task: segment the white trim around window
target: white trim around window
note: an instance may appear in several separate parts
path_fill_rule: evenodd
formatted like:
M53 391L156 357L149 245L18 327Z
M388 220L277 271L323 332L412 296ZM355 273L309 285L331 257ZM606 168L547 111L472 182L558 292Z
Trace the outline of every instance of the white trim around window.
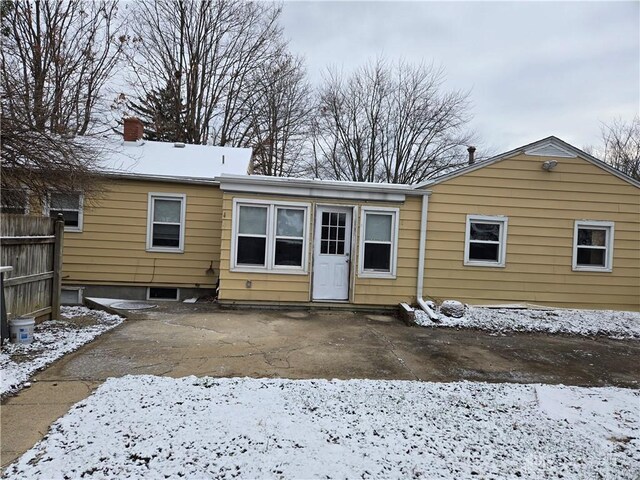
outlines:
M234 198L232 216L232 235L230 249L230 270L236 272L292 274L307 274L309 262L310 211L311 203ZM293 224L288 225L290 231L280 231L278 219L281 214L285 216L288 211L292 218L301 215L302 219L301 225L302 231L295 231L297 227ZM263 245L260 252L256 252L254 264L247 256L244 263L237 257L242 254L242 248L250 248L252 238L255 246ZM254 210L255 217L253 221L241 227L240 215L243 208L248 215L250 210ZM300 264L292 264L292 254L296 256L297 245L301 245ZM285 248L286 244L294 247L288 254ZM287 229L287 224L282 222L281 226L283 230ZM244 246L238 244L243 239L247 239ZM264 210L264 215L257 213L260 209Z
M146 251L155 252L180 253L184 253L185 233L186 205L186 194L180 193L148 192L148 199L147 222L147 228ZM179 219L161 220L155 219L156 205L156 201L180 202L179 211ZM175 241L168 238L163 241L154 239L154 227L163 225L165 228L179 227L177 245L161 245L161 243L170 243Z
M50 192L47 196L44 211L45 209L45 216L52 216L52 211L62 213L65 218L65 223L64 232L83 232L83 213L84 195L81 193L75 193L69 194L54 192ZM51 196L54 195L78 196L78 204L77 208L62 207L58 208L53 207ZM69 225L68 223L71 219L65 216L65 212L69 212L72 217L74 213L77 213L77 225Z
M399 219L399 208L377 207L361 207L358 265L358 276L365 278L396 278L397 266ZM389 217L388 232L382 231L375 234L371 232L371 237L367 239L367 218L375 216ZM382 255L374 255L377 259L383 262L377 265L367 265L366 252L367 248L377 248ZM385 252L388 247L388 259ZM371 238L377 236L379 238Z
M466 226L464 252L464 266L505 267L506 263L507 230L508 226L508 217L504 216L467 215L466 220ZM496 236L494 231L489 232L484 236L492 238L480 238L480 233L478 227L481 225L489 227L498 226L498 232ZM495 254L489 255L495 247ZM478 252L474 254L474 250L478 250ZM477 225L473 229L472 225Z
M613 265L614 231L614 222L608 221L600 221L576 220L574 224L572 267L572 271L601 272L611 272Z

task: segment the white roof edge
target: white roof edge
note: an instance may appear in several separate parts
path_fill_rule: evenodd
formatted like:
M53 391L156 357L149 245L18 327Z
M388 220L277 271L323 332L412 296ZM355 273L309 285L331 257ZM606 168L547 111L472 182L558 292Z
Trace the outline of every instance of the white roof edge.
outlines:
M224 184L235 185L240 185L244 184L248 186L255 185L276 186L298 188L312 188L318 190L354 191L371 192L376 192L399 193L407 195L430 195L431 191L425 190L417 191L412 185L380 183L340 181L283 177L274 177L254 175L247 175L223 174L216 178L224 189Z
M111 172L103 170L99 172L100 174L115 178L120 178L132 180L141 180L163 182L174 183L197 184L219 184L219 182L216 178L196 177L189 177L173 176L159 175L141 174L131 173Z
M570 151L579 157L610 173L619 178L639 188L640 188L640 182L627 175L604 162L592 156L555 136L551 136L517 148L482 161L478 162L437 178L415 185L414 188L419 189L438 184L451 179L493 164L510 157L523 153L527 150L531 150L538 147L549 144L554 145L561 149Z

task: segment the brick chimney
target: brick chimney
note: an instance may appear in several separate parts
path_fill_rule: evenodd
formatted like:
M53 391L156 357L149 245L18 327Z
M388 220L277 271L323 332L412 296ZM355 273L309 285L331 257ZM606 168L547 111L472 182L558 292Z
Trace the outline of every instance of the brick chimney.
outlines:
M140 119L136 117L129 117L123 119L124 127L123 135L124 141L133 142L137 141L143 137L143 125Z
M469 146L467 150L469 155L468 165L473 165L475 161L474 155L476 150L476 147L472 146Z

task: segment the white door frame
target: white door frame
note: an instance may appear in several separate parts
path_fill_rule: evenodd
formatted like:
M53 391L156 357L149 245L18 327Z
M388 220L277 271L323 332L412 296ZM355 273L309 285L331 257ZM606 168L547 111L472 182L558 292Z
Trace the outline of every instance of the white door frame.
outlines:
M310 300L317 302L351 302L352 300L354 281L355 249L356 242L357 206L353 205L320 203L316 203L314 207L314 218L313 225L314 229L313 236L313 247L311 251L312 268L311 269L311 279ZM321 217L321 211L323 208L332 209L341 209L350 213L350 226L347 230L350 236L349 242L345 245L349 250L349 258L347 272L347 295L345 299L318 299L314 298L316 259L318 249L321 247Z

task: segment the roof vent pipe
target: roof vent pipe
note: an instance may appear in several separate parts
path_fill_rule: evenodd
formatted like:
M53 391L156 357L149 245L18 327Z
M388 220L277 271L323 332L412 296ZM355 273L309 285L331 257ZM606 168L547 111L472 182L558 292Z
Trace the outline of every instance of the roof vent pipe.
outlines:
M185 147L185 143L181 142L175 142L174 144L174 148L183 148Z
M476 147L472 146L470 146L467 148L468 154L468 163L469 165L473 165L475 161L475 156Z

